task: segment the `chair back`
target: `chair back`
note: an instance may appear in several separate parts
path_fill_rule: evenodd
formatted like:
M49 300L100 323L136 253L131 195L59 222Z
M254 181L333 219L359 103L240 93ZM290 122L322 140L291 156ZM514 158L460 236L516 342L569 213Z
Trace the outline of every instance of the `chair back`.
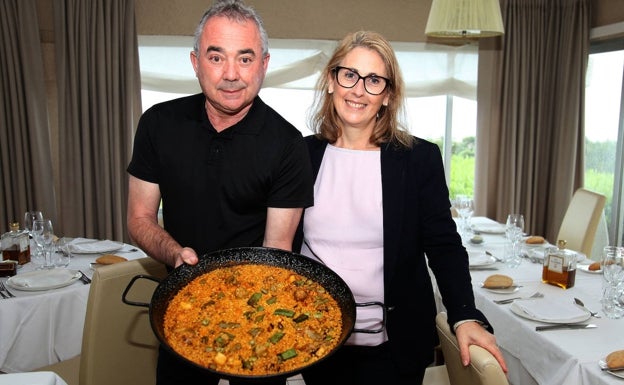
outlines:
M122 294L133 277L137 275L147 275L162 279L168 274L164 265L148 257L96 268L93 275L87 306L80 361L79 381L80 385L131 384L136 385L156 383L156 366L159 343L152 330L150 325L148 308L128 305L122 302ZM139 302L150 303L152 294L158 284L148 280L137 280L127 295L128 299Z
M592 250L598 226L602 216L606 201L606 196L580 187L574 194L567 209L558 232L557 239L553 241L556 245L558 240L566 240L567 243L566 248L583 253L590 259L592 255Z
M451 385L509 385L508 380L499 363L491 353L481 347L474 345L470 345L470 365L466 367L462 365L459 348L455 335L451 331L447 319L447 314L441 311L436 317L436 325L444 358L445 364Z

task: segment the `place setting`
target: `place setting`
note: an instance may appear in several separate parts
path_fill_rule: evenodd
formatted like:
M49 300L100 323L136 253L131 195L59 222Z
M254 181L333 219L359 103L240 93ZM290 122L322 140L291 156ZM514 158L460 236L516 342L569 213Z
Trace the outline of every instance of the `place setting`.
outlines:
M476 234L504 235L507 227L502 224L496 223L474 223L471 227L472 231Z
M82 274L81 271L72 269L58 268L59 269L43 270L36 270L13 276L7 279L5 284L13 289L24 291L42 291L60 288L70 285L82 278Z
M536 331L542 331L564 329L595 329L597 325L585 322L592 318L598 316L577 301L558 301L542 297L529 300L521 299L513 302L510 307L510 311L518 316L529 320L547 324L535 326Z
M124 248L124 243L110 240L97 240L85 238L75 238L70 241L69 245L69 249L72 253L77 254L102 254L107 253L118 252Z
M506 275L500 274L494 274L487 277L485 281L480 283L480 287L487 291L498 294L512 294L518 292L522 286L514 283L513 278Z
M476 250L468 249L467 251L469 259L469 270L497 270L497 267L494 266L498 261L492 254L484 250Z
M624 379L624 350L617 350L608 354L605 358L598 361L598 364L602 371L619 378Z

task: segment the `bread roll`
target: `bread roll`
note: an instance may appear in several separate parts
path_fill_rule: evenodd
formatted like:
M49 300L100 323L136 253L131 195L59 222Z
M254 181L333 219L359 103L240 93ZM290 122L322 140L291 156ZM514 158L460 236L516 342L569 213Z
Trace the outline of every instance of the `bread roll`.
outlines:
M507 288L513 285L513 279L508 276L500 274L494 274L487 277L483 284L483 287L488 288Z
M606 362L608 367L611 368L615 368L624 367L624 350L620 350L610 353L606 358Z
M530 236L525 242L528 244L543 244L545 241L544 237L540 236Z
M599 262L594 262L588 266L588 270L593 271L597 271L601 269L601 263Z
M122 262L127 261L127 259L123 257L117 255L111 254L104 254L96 259L95 262L99 264L106 265Z

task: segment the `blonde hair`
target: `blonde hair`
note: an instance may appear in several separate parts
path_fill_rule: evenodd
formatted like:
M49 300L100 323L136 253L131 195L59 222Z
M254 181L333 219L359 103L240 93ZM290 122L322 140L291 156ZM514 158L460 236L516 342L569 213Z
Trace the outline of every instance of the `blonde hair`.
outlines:
M358 31L347 35L339 44L317 82L314 101L309 118L310 129L317 135L333 144L342 134L342 130L333 101L332 95L328 93L329 80L336 66L339 66L349 52L358 47L366 48L378 52L386 67L389 84L384 92L388 93L388 105L381 107L377 114L377 120L369 142L378 146L384 143L394 142L407 147L411 147L415 138L406 130L405 119L404 83L397 59L393 49L388 41L378 33L370 31Z

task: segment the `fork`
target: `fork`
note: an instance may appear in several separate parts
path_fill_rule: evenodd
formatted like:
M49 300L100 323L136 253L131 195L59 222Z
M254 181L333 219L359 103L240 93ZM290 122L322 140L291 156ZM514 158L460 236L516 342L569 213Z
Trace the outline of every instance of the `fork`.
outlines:
M497 304L508 304L516 300L521 299L525 299L542 298L544 295L540 292L536 292L531 295L532 296L526 297L515 297L506 299L498 300L494 300L493 302Z
M2 281L0 281L0 292L4 298L14 297L16 297L7 289ZM6 294L6 295L3 293L4 291ZM8 294L8 297L7 296Z

